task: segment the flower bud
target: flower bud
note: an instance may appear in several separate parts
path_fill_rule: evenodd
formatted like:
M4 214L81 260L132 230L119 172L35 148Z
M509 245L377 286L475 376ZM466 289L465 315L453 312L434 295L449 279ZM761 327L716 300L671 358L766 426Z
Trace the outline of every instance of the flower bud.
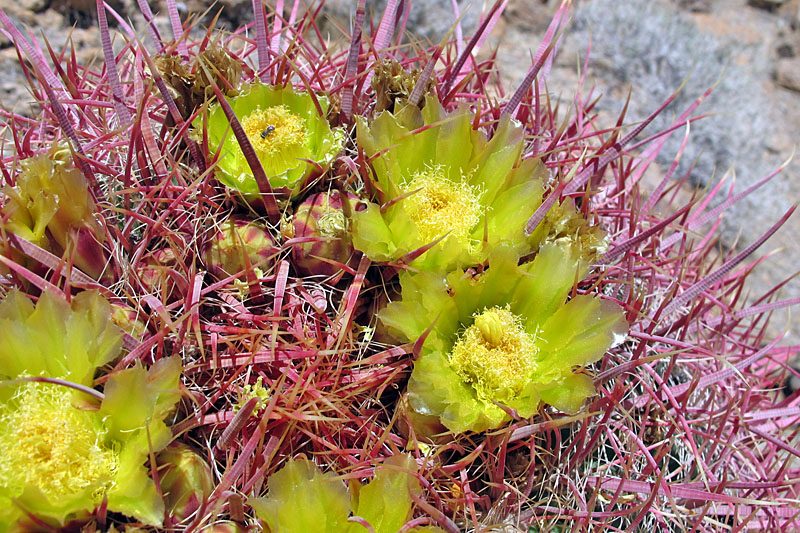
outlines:
M335 191L313 194L298 207L293 220L295 238L308 237L318 238L318 241L299 244L293 248L294 264L300 274L330 276L342 270L334 262L353 266L354 250L348 230L349 222L343 209L343 202L339 191ZM355 209L357 197L349 193L345 193L351 209Z
M175 270L179 263L179 259L172 248L162 248L146 254L137 270L138 275L144 289L149 293L158 295L164 302L178 297L179 293L184 293L188 288L185 281L176 274Z
M207 462L195 452L185 445L175 442L159 454L157 458L161 485L167 509L174 518L181 521L191 516L211 493L213 489L213 479L211 470Z
M147 326L138 318L138 314L133 308L115 303L111 303L111 318L112 322L125 332L138 339L142 339L147 330Z
M92 198L86 178L73 164L71 153L65 144L55 144L49 153L36 155L21 161L22 172L17 176L16 185L3 187L3 192L9 199L0 212L7 221L4 225L11 232L59 256L66 250L72 250L71 259L77 267L95 279L109 281L104 274L108 253L103 249L104 235L95 203Z
M249 266L256 266L262 269L266 269L266 263L277 251L274 241L266 227L262 224L242 218L232 217L222 223L212 237L205 253L204 257L207 269L216 276L222 278L242 272Z

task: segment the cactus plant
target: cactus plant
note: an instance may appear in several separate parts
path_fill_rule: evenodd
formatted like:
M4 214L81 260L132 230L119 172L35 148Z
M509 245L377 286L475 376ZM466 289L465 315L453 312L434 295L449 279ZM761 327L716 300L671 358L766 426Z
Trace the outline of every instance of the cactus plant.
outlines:
M638 183L668 136L694 119L699 99L680 112L669 128L638 138L674 99L674 94L637 125L604 124L578 85L568 113L545 90L551 59L572 5L563 1L522 84L507 95L492 59L476 55L506 3L493 4L465 41L457 21L453 39L427 48L404 38L409 2L389 1L377 24L368 25L364 0L358 3L351 32L334 45L318 29L314 9L253 2L253 24L244 32L199 31L167 0L173 36L163 35L145 1L140 2L147 28L118 24L126 43L115 55L108 26L109 5L97 1L105 69L83 65L69 52L46 57L0 8L0 25L15 46L42 114L33 119L0 109L9 136L3 147L0 211L0 438L7 450L0 482L2 527L165 528L206 531L265 529L292 533L306 527L380 531L601 530L796 530L799 392L782 393L796 349L765 336L770 313L797 303L771 293L748 299L742 285L759 261L746 261L794 211L788 211L762 236L739 251L718 250L714 222L741 194L710 207L720 188L699 192L684 206L671 194L670 173L649 197L640 196ZM56 488L26 477L28 458L46 444L88 467ZM80 195L51 190L56 173L80 186ZM59 419L72 429L64 439L45 428ZM180 455L193 450L185 469Z

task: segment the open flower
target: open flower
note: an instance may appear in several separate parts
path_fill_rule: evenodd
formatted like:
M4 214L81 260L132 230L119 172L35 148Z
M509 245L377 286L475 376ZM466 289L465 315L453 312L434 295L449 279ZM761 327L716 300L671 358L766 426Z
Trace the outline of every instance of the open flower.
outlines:
M329 105L326 97L321 95L312 96L307 92L297 91L290 87L275 87L257 83L244 89L239 96L231 98L229 102L249 139L263 167L272 187L296 194L308 180L331 163L342 149L344 136L340 129L332 130L325 117ZM246 197L258 194L259 188L252 171L221 107L217 104L212 107L208 120L208 134L210 150L215 151L221 146L217 178L226 185L243 193ZM202 116L195 120L195 127L202 127ZM321 114L315 103L315 98L321 109Z
M398 455L386 459L383 464L375 469L375 476L372 481L363 487L355 480L350 483L350 495L345 485L335 474L322 472L314 463L306 459L293 459L269 478L269 497L250 499L250 504L272 533L302 533L312 531L322 533L360 533L367 530L362 523L369 524L370 530L376 533L397 533L411 517L413 502L410 494L419 495L421 491L419 482L412 473L416 470L416 464L410 456ZM411 528L411 532L442 531L435 527ZM351 513L363 523L347 521Z
M474 277L457 270L445 277L426 272L401 275L402 301L391 303L380 315L381 321L400 339L413 341L423 335L434 322L415 364L408 387L407 404L415 415L437 417L450 432L481 431L499 427L509 419L509 409L526 419L536 413L542 401L564 412L575 413L595 391L591 377L575 370L601 358L614 340L622 337L628 328L621 310L615 303L587 295L579 295L567 301L568 294L581 267L574 256L555 244L544 245L532 262L517 267L519 256L512 248L501 246L490 254L488 271Z
M358 122L358 143L371 160L379 204L372 203L353 216L353 240L355 246L373 260L382 261L396 260L436 240L442 240L412 263L416 268L426 270L446 270L455 266L467 266L483 262L491 248L504 240L523 255L532 249L529 240L524 234L524 224L541 202L543 191L541 177L545 169L534 159L522 160L523 131L520 125L507 117L501 119L491 139L473 128L473 115L465 108L448 115L436 98L430 96L421 112L416 106L405 105L396 113L382 112L370 123L361 117Z
M96 369L118 355L121 346L119 329L111 323L109 304L97 293L85 292L76 296L70 304L49 292L44 293L35 307L22 293L12 292L0 305L0 379L7 380L0 385L0 445L4 451L0 467L0 531L14 526L24 529L30 525L28 516L58 528L71 520L85 518L106 499L108 510L122 513L150 525L160 525L164 514L164 504L145 466L151 450L156 451L168 444L171 434L163 420L179 398L178 383L181 367L178 358L163 359L147 370L139 365L108 376L102 395L88 394L73 387L92 387ZM42 382L36 378L53 378L57 381Z

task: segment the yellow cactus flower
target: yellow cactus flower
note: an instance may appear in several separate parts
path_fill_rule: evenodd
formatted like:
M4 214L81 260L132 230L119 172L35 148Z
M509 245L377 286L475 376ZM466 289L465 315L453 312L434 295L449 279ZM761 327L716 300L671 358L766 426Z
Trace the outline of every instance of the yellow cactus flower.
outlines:
M473 128L473 115L465 108L448 114L435 97L429 95L422 110L408 104L394 113L385 110L370 122L363 118L358 119L358 141L374 170L375 203L368 203L365 209L353 214L352 234L354 246L375 261L395 261L435 241L439 242L411 263L416 269L445 271L459 266L464 267L482 263L492 248L502 242L515 247L522 256L535 250L532 242L524 233L525 223L542 201L544 168L536 159L522 160L523 130L520 124L506 117L501 120L490 140Z
M308 92L297 91L290 87L275 87L257 83L245 88L240 95L230 99L229 102L263 167L273 189L285 190L294 195L322 168L328 167L343 148L344 136L342 129L331 129L325 115L329 106L327 98L322 95L311 96ZM244 154L231 129L227 118L220 105L216 104L211 108L208 118L208 136L211 151L221 149L217 177L224 184L242 193L248 200L259 193L259 188ZM196 128L202 127L202 116L193 123ZM319 104L322 114L317 107L315 99Z
M351 513L367 523L375 533L396 533L411 518L413 507L412 495L419 496L421 492L419 481L412 473L416 471L416 462L409 455L396 455L388 458L375 469L375 477L363 487L355 480L351 486L357 488L349 494L345 484L332 473L324 473L312 462L306 459L293 459L269 478L269 497L250 499L250 503L259 518L264 521L272 533L304 533L312 531L320 533L359 533L365 531L363 524L347 521ZM438 527L413 528L411 532L427 531L442 532Z
M20 292L12 291L0 305L0 402L0 444L4 451L4 460L0 466L0 530L31 527L31 517L58 528L72 520L88 518L96 507L105 501L109 510L130 516L147 525L161 525L165 507L146 466L150 450L157 451L168 443L171 433L163 420L179 398L178 383L181 367L179 358L162 359L148 370L137 366L109 375L102 393L90 394L83 391L92 388L97 368L118 356L121 346L121 332L111 321L110 305L98 293L89 291L78 294L70 303L49 292L44 292L35 306Z
M535 414L543 402L573 414L595 390L591 378L577 369L598 360L615 340L623 338L627 328L622 311L616 303L587 295L566 299L575 279L584 267L572 251L551 243L543 246L532 262L518 266L519 255L512 247L499 246L489 255L489 268L473 278L460 269L445 275L426 272L401 274L401 300L391 304L378 315L389 332L402 341L415 341L431 327L412 373L405 402L413 420L421 421L416 433L430 436L430 417L435 417L453 433L494 429L508 422L510 409L525 419Z
M2 191L9 199L0 212L0 220L6 220L5 229L60 256L67 249L73 250L72 259L79 268L97 280L103 274L107 259L102 246L104 234L96 216L96 207L89 190L88 182L81 172L74 166L69 148L63 144L55 144L50 151L21 161L22 172L17 176L16 187L6 186Z

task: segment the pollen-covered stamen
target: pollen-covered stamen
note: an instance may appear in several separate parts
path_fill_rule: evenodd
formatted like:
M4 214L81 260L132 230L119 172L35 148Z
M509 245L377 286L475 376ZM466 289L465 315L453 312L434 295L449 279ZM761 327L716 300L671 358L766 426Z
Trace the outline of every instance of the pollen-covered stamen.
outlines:
M242 119L241 123L244 130L257 152L271 154L291 147L304 144L306 140L306 128L304 119L300 116L292 113L284 104L263 109L259 108Z
M301 159L308 157L307 147L308 135L305 120L299 115L292 113L286 105L278 105L264 109L258 108L241 120L242 126L262 164L266 173L270 176L277 175L297 165ZM239 156L244 157L240 152Z
M481 220L483 210L480 200L480 191L463 180L459 183L446 178L443 167L435 167L415 175L407 182L405 189L407 193L411 193L403 202L404 208L416 225L424 242L431 242L446 234L459 239L465 245L470 246L469 236L472 230Z
M30 383L21 387L14 398L0 408L0 446L3 450L4 458L0 463L0 484L10 489L12 493L21 493L28 486L36 486L53 502L66 497L74 497L89 489L93 504L101 502L104 493L113 483L119 460L117 452L102 444L102 426L95 413L75 408L71 402L74 391L68 388L50 384Z
M504 402L514 398L530 382L530 378L537 366L538 349L535 343L536 337L525 331L519 319L509 308L493 307L473 316L476 320L458 338L449 356L450 365L461 378L475 389L477 397L483 400Z

